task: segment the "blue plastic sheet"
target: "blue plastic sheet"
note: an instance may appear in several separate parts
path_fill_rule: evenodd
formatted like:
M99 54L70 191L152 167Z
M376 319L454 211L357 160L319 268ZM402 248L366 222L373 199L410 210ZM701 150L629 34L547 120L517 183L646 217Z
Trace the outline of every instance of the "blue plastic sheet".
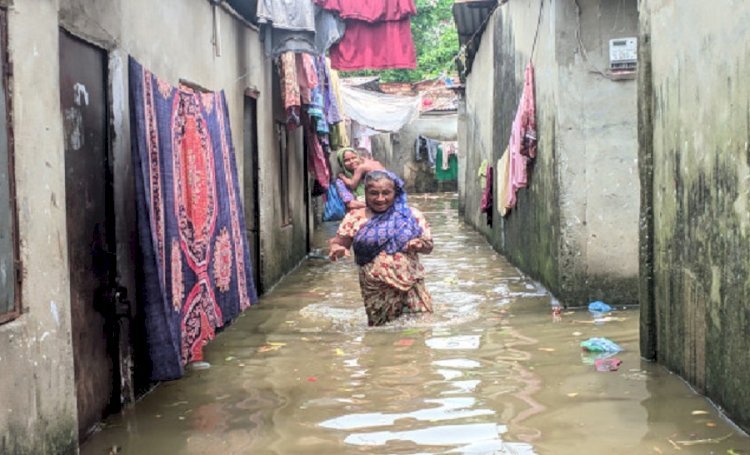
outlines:
M592 352L621 352L623 349L616 343L606 338L588 338L590 339L581 342L580 345L585 351Z
M603 313L610 312L613 310L612 307L605 303L601 301L594 301L589 304L588 308L590 312L594 312Z

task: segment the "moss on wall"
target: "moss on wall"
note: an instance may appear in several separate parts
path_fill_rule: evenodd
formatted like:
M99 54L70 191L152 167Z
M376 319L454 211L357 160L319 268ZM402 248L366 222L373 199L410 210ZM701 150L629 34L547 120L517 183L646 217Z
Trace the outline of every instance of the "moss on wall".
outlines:
M73 455L78 453L78 438L76 421L69 416L62 416L52 421L37 420L34 430L23 427L11 426L0 438L0 453L6 455L34 455L38 454Z
M652 192L643 194L648 207L642 211L644 220L653 213L653 232L651 237L642 239L641 250L651 248L653 264L649 263L649 254L642 254L641 295L652 293L653 309L641 313L647 330L641 335L645 353L679 374L725 409L728 415L743 428L750 429L750 390L745 383L750 366L750 257L746 254L750 249L750 83L746 75L750 69L750 36L745 25L750 19L750 5L737 5L730 10L718 10L698 0L688 0L677 7L670 1L658 0L642 3L641 25L650 46L650 77L641 77L639 91L644 112L642 116L641 174L653 176Z

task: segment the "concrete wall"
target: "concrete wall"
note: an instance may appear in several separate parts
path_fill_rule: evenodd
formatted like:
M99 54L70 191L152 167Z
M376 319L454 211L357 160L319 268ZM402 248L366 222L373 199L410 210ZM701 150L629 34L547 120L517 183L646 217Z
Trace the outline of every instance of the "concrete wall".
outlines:
M482 192L477 174L480 163L485 160L490 161L501 152L494 144L495 103L486 101L493 98L496 87L493 82L498 68L495 63L495 43L493 30L500 26L501 15L496 11L488 24L475 56L473 68L465 83L465 111L461 116L462 123L458 146L462 153L459 162L459 174L464 178L464 185L459 184L459 197L466 220L488 237L492 238L492 230L487 225L479 211Z
M77 446L76 402L71 337L65 203L65 176L62 122L59 96L58 33L59 27L109 52L109 80L119 281L134 295L136 245L134 195L129 136L127 58L130 54L146 67L174 85L182 78L210 89L224 89L227 97L238 164L242 170L243 98L246 89L258 90L258 130L262 273L266 290L299 262L307 252L303 149L299 130L292 134L289 186L292 224L283 223L280 212L279 152L272 116L272 63L262 55L258 32L245 26L220 9L222 56L216 57L212 46L211 7L206 0L159 0L126 0L103 3L95 0L15 0L9 9L10 58L13 62L12 100L21 263L23 268L23 315L15 321L0 326L0 433L0 453L74 453Z
M12 91L13 126L15 134L15 168L22 275L22 314L17 320L0 326L0 452L4 454L35 453L75 453L77 434L76 408L71 333L69 282L66 235L65 184L62 120L59 107L58 70L58 19L56 3L47 1L17 1L8 13L10 52L14 73L10 87Z
M493 245L524 271L542 282L566 305L584 305L591 300L600 299L616 304L636 303L637 299L639 186L637 173L636 84L634 80L614 81L592 70L608 67L608 41L612 38L637 35L637 13L635 0L608 2L581 0L580 33L586 57L578 41L580 19L574 2L511 1L496 10L483 35L471 73L467 78L464 122L460 145L466 152L465 178L461 198L465 218L487 235ZM486 216L479 212L482 191L476 174L480 164L486 158L494 167L506 147L522 88L525 66L530 59L534 62L536 81L536 111L539 141L538 156L531 167L529 188L519 190L517 207L503 220L496 211L492 228L486 224Z
M407 191L420 193L437 191L442 189L435 177L435 169L426 161L415 161L415 142L419 135L442 141L457 141L458 117L454 112L445 114L424 114L407 125L396 134L385 134L374 136L372 145L373 157L383 163L385 167L395 172L403 178Z
M747 372L750 367L750 264L747 253L750 249L750 87L750 33L746 25L750 19L750 5L740 2L722 2L721 6L693 0L686 0L678 5L666 0L641 1L641 37L643 59L649 63L648 72L642 75L639 86L641 163L646 207L642 211L642 225L651 227L642 234L642 297L647 304L642 307L644 355L654 358L682 376L724 408L732 419L746 430L750 430L750 389L747 385Z
M598 1L580 1L580 37L587 52L584 56L575 37L579 14L571 1L555 9L558 34L556 57L559 68L557 93L559 97L556 140L559 159L560 198L562 234L560 279L564 294L581 304L591 299L601 299L613 303L637 303L639 184L637 170L637 134L636 83L635 79L613 81L594 71L608 67L608 43L610 39L637 36L638 30L637 0Z

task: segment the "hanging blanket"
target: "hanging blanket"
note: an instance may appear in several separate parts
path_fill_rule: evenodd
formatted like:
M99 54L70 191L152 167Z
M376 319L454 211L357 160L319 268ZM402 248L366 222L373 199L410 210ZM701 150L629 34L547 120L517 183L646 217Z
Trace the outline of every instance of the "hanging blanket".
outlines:
M382 0L378 1L346 0L315 0L315 3L326 10L334 11L339 14L342 19L352 19L374 23L379 22L400 20L406 17L415 16L417 13L416 5L414 0Z
M144 318L146 343L151 363L151 380L167 380L179 378L186 363L203 360L202 348L215 336L216 329L225 325L257 300L245 230L244 216L226 103L223 92L199 93L188 89L176 88L162 81L131 58L129 64L132 145L136 183L139 240L142 259L140 297Z
M332 68L342 71L401 69L416 69L416 51L413 39L410 16L397 21L386 21L373 23L356 20L345 20L346 31L342 39L331 47L329 52Z

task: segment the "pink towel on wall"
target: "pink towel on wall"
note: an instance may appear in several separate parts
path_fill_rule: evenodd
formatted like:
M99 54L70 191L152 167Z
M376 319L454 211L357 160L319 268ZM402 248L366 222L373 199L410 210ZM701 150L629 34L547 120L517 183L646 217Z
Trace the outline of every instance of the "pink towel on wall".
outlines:
M525 71L524 88L515 118L512 126L508 152L509 152L510 171L507 183L508 187L506 207L510 209L515 207L517 200L516 193L518 189L528 187L528 162L536 156L537 148L534 90L534 73L533 64L529 62Z

